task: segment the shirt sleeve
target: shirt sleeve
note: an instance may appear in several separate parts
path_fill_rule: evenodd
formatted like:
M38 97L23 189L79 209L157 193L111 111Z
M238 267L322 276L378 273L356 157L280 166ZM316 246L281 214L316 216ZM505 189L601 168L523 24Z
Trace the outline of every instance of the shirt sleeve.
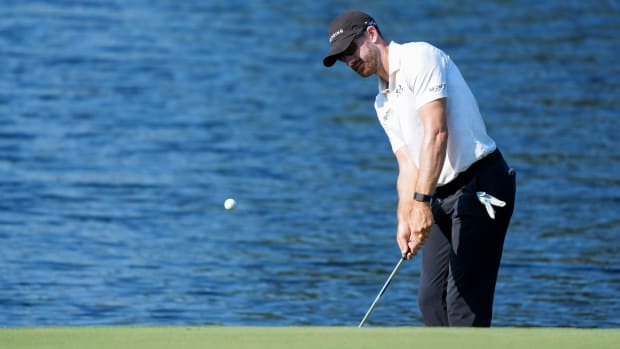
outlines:
M415 70L411 75L409 79L409 85L415 97L415 107L417 109L430 102L442 98L448 97L447 88L447 71L448 56L440 50L430 45L425 45L417 54L417 61L415 65Z

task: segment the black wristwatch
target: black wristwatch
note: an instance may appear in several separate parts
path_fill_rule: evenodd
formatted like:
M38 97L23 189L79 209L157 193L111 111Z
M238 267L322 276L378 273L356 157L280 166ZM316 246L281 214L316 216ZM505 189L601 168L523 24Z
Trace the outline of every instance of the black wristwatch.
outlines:
M414 200L422 202L428 202L430 203L432 199L432 196L427 195L416 192L415 191L413 198Z

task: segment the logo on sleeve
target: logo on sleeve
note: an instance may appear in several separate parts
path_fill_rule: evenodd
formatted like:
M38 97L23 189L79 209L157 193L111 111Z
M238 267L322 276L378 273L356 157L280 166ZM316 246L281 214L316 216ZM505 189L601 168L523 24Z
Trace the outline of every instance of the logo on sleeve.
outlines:
M429 88L428 91L432 93L439 92L446 88L446 84L445 83L441 83L443 84L436 85Z

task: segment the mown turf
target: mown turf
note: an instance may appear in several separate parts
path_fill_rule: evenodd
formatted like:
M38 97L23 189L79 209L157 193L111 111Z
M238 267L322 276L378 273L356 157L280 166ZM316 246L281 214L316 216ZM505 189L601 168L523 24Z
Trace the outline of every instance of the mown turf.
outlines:
M181 348L241 349L245 348L270 349L314 349L413 348L417 349L432 348L438 349L485 348L567 349L572 348L620 348L620 329L527 328L495 328L489 329L402 327L376 328L334 327L47 327L43 328L0 328L0 348L14 349L29 348L71 348L88 349L111 348L115 349L126 348L138 349Z

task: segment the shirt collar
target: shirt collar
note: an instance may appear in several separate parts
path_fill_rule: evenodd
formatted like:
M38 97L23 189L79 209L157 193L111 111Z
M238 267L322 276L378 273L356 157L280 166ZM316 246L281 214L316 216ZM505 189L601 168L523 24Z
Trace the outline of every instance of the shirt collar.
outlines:
M400 69L401 65L401 45L393 41L391 41L389 45L388 63L389 77L390 82L386 82L379 77L378 78L379 93L386 93L390 90L392 90L393 80L393 75L397 73Z

